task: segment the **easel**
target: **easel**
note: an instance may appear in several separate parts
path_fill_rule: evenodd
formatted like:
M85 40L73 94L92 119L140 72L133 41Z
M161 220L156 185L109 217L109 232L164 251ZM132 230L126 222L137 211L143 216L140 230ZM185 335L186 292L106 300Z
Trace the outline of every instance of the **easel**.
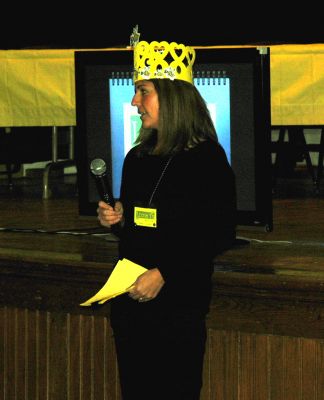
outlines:
M320 184L323 173L324 136L324 126L272 126L271 129L279 129L278 141L272 142L272 153L275 153L275 160L273 166L273 187L275 187L280 164L280 160L288 158L287 149L292 150L296 157L296 160L299 156L299 161L305 160L306 162L307 169L312 179L315 194L319 196L320 190ZM321 130L320 137L320 141L317 145L313 143L309 144L306 143L304 128L317 129ZM318 152L318 159L317 172L314 167L310 156L310 152ZM285 143L285 136L287 132L288 137L288 141Z

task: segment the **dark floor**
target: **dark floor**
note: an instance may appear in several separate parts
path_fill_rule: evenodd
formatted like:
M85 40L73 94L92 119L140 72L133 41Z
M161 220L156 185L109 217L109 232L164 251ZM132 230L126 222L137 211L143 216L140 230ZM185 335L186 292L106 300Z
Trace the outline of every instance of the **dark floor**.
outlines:
M17 198L21 197L28 198L42 198L43 194L43 172L41 169L39 172L35 172L25 177L21 177L13 178L12 185L9 185L8 181L4 176L0 181L0 196L6 196L9 198ZM78 196L77 185L77 174L61 174L63 173L55 174L56 173L50 175L48 185L51 197L60 198L69 198Z
M314 183L312 177L307 168L303 167L298 167L286 174L279 174L276 180L273 180L273 198L283 199L296 198L315 198L324 196L324 178L318 189ZM0 183L0 197L17 198L21 197L28 198L42 198L43 194L43 170L30 172L28 177L17 177L13 179L13 184L9 185L5 176L1 176ZM52 198L70 198L78 196L77 179L77 174L65 174L55 172L51 174L49 181L49 186Z
M288 174L280 174L277 179L273 180L273 198L283 199L298 198L309 198L324 197L324 179L322 179L318 185L314 182L313 178L305 166L296 168ZM314 170L316 180L317 169L316 167Z

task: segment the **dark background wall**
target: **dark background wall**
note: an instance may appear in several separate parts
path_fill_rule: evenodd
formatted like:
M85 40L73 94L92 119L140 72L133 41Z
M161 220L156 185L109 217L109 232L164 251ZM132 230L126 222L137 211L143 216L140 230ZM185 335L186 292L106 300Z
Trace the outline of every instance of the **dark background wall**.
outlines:
M2 21L0 25L0 49L41 48L96 48L127 45L133 28L137 23L143 40L163 40L180 42L190 45L220 45L264 43L268 44L291 43L324 43L324 28L321 20L322 12L315 4L290 5L281 3L260 2L252 6L246 3L238 3L196 2L193 7L186 3L148 1L144 2L97 2L92 0L91 2L80 2L76 5L67 1L63 4L55 3L38 3L36 7L29 3L24 3L17 6L13 4L12 9L2 13Z

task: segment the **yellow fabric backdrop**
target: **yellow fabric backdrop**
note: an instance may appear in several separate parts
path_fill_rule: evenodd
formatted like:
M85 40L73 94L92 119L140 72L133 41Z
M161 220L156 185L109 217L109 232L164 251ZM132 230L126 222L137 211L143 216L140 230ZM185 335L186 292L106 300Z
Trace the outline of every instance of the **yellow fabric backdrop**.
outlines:
M15 126L71 126L76 124L75 117L74 50L6 50L0 52L0 126L10 127Z
M76 124L75 113L74 49L69 50L0 50L0 126L4 127L19 126L72 126ZM324 125L324 44L311 44L307 45L270 45L271 85L271 125ZM112 49L101 49L108 51Z
M309 45L283 45L270 47L271 85L271 103L272 125L324 125L324 44L313 44Z

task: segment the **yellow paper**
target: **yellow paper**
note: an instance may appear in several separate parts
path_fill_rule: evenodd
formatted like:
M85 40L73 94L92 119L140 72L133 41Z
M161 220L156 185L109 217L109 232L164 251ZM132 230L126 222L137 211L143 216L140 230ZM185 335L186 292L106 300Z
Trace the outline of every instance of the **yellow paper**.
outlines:
M147 269L125 258L118 261L107 281L104 285L96 294L86 301L80 304L82 306L90 306L94 303L102 304L108 300L119 295L124 293L128 291L139 275L145 272Z

